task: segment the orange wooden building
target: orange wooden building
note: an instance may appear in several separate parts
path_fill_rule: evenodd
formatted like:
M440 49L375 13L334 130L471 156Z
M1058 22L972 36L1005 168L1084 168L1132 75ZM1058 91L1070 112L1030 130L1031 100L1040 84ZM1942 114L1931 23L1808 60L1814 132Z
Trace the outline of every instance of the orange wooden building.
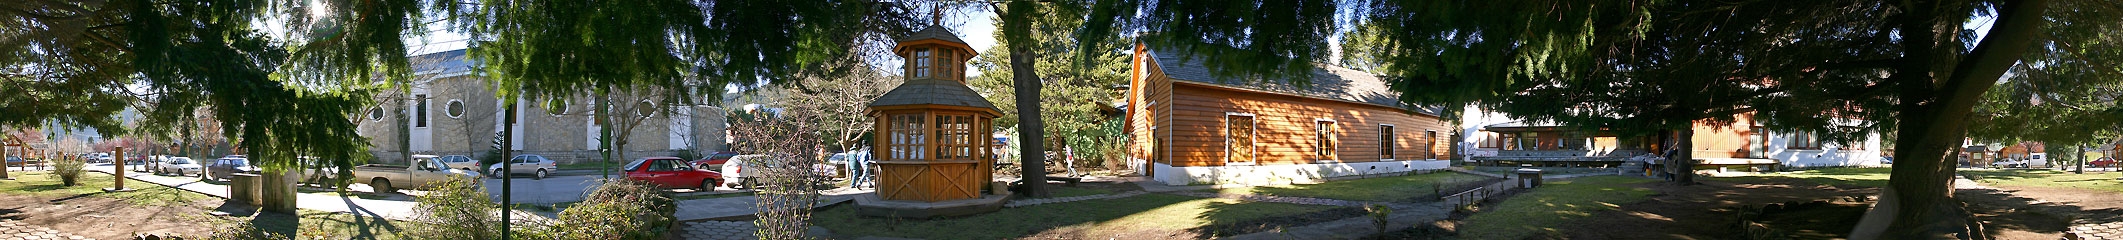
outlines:
M1197 60L1165 54L1138 44L1133 56L1126 119L1131 140L1127 151L1132 159L1149 163L1148 174L1158 181L1174 185L1197 184L1248 184L1308 182L1330 177L1444 168L1449 165L1453 126L1438 116L1439 108L1402 105L1378 76L1340 67L1320 65L1311 72L1310 85L1296 85L1289 79L1242 79L1213 74Z

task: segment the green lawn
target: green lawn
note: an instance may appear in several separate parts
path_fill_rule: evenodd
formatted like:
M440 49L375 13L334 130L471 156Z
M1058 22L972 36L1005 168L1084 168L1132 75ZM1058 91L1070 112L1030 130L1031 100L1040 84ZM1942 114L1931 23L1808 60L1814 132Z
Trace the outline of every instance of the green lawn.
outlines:
M1303 197L1363 201L1407 201L1418 196L1437 194L1435 189L1440 184L1448 188L1454 185L1490 179L1485 177L1453 172L1435 172L1425 174L1333 181L1323 183L1282 186L1265 186L1202 190L1202 192L1267 195L1293 197Z
M91 172L83 173L75 186L64 186L58 176L46 171L34 172L9 172L14 181L0 181L0 193L48 196L95 196L122 199L135 205L158 206L168 206L188 204L198 200L213 197L183 190L130 179L127 179L126 186L136 191L107 193L101 189L112 187L115 183L113 176L109 174Z
M2123 177L2123 173L2113 172L2091 172L2084 174L2074 174L2070 172L2044 169L1980 169L1976 170L1962 170L1960 173L1985 185L2000 186L2073 188L2105 191L2123 193Z
M1003 209L997 212L954 218L927 220L903 220L863 217L850 207L834 207L815 214L813 223L830 229L837 234L851 236L878 236L933 239L1011 239L1050 231L1077 233L1079 237L1099 236L1144 231L1192 231L1210 226L1330 210L1336 207L1327 206L1248 202L1225 199L1191 197L1163 194L1147 194L1126 198L1072 202ZM1208 232L1204 237L1228 235Z
M1107 194L1113 192L1109 190L1072 187L1056 187L1049 190L1053 197L1066 197L1087 196L1092 195Z
M1458 232L1460 237L1466 239L1521 239L1536 235L1563 236L1555 227L1573 221L1582 221L1601 211L1618 209L1619 205L1646 200L1654 191L1648 189L1629 187L1624 185L1658 181L1654 179L1617 176L1595 176L1551 181L1539 187L1509 198L1498 204L1488 207L1464 220Z
M1745 182L1765 180L1771 178L1789 178L1800 179L1819 184L1843 187L1885 187L1892 168L1830 168L1792 172L1785 172L1771 173L1748 176L1726 177L1718 177L1713 179L1740 182Z

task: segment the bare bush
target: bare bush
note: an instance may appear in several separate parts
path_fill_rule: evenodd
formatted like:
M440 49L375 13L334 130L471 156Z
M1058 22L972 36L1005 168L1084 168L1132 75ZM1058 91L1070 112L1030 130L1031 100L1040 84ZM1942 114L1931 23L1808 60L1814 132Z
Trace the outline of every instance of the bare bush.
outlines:
M820 196L817 188L827 183L822 173L813 169L823 162L818 158L824 150L815 121L806 120L815 117L817 110L804 107L796 107L777 113L756 114L743 119L733 119L733 137L739 141L739 151L765 154L771 157L745 170L747 175L757 177L763 185L756 196L757 219L754 223L759 227L755 235L761 239L803 239L810 226L811 208L818 203Z

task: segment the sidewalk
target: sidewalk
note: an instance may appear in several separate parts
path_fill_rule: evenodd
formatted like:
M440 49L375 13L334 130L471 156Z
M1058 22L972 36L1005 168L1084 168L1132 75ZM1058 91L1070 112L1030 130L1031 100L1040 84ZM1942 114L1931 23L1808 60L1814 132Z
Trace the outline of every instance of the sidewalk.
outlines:
M297 208L320 211L348 213L370 217L377 217L396 220L413 220L418 218L417 203L402 195L389 194L384 196L404 201L364 199L353 195L341 196L335 193L297 193ZM229 198L227 186L203 182L195 177L165 176L127 171L126 177L134 180L156 184L226 199ZM91 166L89 170L93 172L108 173L110 169L108 165L102 166ZM516 216L525 217L542 215L534 213L518 210Z
M757 196L739 196L731 197L687 200L679 201L676 216L679 221L687 221L707 219L726 218L752 215L756 213ZM812 207L822 207L852 200L855 195L874 192L874 189L859 190L847 188L837 188L821 192L820 202Z

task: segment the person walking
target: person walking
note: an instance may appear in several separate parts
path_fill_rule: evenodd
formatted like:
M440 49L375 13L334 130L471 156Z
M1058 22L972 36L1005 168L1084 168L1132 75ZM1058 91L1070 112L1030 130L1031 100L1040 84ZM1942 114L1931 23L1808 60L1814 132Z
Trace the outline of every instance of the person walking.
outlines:
M859 189L864 182L868 181L870 176L867 165L870 155L868 147L864 147L851 152L847 158L846 162L849 173L850 188Z

